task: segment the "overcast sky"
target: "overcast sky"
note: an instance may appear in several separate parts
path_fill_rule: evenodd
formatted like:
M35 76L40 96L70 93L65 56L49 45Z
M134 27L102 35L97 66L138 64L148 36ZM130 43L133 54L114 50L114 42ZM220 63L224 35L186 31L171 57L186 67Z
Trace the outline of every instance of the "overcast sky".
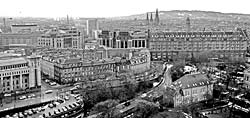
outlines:
M0 16L14 16L21 17L25 16L38 17L54 17L52 18L61 17L66 17L67 14L72 17L107 17L124 16L136 14L145 13L150 11L154 11L157 7L160 11L179 10L194 10L215 11L229 13L241 13L250 14L250 0L190 0L0 0Z

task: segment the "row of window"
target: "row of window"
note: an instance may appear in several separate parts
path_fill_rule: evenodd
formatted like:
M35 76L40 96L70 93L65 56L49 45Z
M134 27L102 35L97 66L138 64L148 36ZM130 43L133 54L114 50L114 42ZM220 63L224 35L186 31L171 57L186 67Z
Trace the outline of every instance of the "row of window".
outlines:
M10 65L4 66L0 66L0 70L5 70L17 68L26 67L28 66L28 63L26 63L22 64Z
M242 35L241 34L235 35L227 35L219 34L205 35L201 34L193 35L194 34L188 35L189 34L186 35L182 34L184 35L170 34L168 35L164 34L166 35L162 34L152 34L151 37L155 38L159 38L174 37L215 37L213 38L220 37L230 37L228 38L235 37L242 37Z
M10 72L3 73L1 74L0 72L0 76L10 76L11 74L14 75L18 74L29 73L29 70L22 70L24 71L20 71Z

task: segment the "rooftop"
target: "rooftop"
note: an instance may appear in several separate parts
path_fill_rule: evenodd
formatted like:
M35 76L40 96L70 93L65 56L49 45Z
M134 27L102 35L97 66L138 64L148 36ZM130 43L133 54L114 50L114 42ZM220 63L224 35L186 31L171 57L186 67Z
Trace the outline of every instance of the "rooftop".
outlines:
M24 58L12 58L10 59L0 60L0 66L4 66L11 65L20 64L27 63L27 60Z
M189 88L191 88L201 86L207 85L211 84L211 82L209 78L208 79L207 75L199 73L194 73L196 74L189 74L185 75L179 79L174 82L173 83L174 86L178 86L184 89Z

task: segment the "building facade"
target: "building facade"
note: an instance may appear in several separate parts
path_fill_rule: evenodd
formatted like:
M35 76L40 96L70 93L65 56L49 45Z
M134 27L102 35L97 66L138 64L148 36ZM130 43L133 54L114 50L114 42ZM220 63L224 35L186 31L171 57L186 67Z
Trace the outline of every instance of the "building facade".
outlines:
M148 37L147 33L143 32L136 32L118 31L113 32L107 31L102 31L99 35L98 39L99 45L102 45L107 47L116 48L146 48L148 44L147 45L148 41L147 42Z
M97 19L91 19L86 21L87 30L87 34L89 37L93 37L94 32L95 30L99 30L99 24Z
M245 54L248 46L248 37L246 33L242 31L235 31L233 32L151 32L150 35L149 43L149 47L151 54L151 59L154 60L164 60L180 58L180 56L184 56L185 57L190 58L197 55L201 52L207 52L211 54L210 56L214 58L233 58L237 59L241 58L245 58Z
M244 71L244 75L243 86L248 89L250 89L250 69L249 68L245 70Z
M198 73L196 74L189 74L185 75L179 79L174 82L173 83L171 86L173 88L177 91L173 98L174 100L174 105L175 107L179 106L197 102L205 100L210 99L212 98L213 88L213 84L207 76L208 75Z
M37 40L39 36L40 38L41 34L42 33L36 32L34 33L0 33L0 47L4 47L5 46L7 47L13 44L18 45L18 44L21 45L32 46L36 46Z
M32 32L37 32L39 28L38 27L36 24L14 24L16 25L11 25L11 32L13 33L17 33Z
M52 48L59 49L80 49L84 48L84 42L82 34L74 27L63 27L59 28L54 28L50 30L44 34L40 37L39 37L37 42L37 46L42 47Z
M41 57L32 55L26 58L14 58L6 60L0 60L0 85L1 87L0 92L3 93L12 93L15 91L24 91L28 89L33 89L42 87L41 86L41 75L40 62L40 58Z

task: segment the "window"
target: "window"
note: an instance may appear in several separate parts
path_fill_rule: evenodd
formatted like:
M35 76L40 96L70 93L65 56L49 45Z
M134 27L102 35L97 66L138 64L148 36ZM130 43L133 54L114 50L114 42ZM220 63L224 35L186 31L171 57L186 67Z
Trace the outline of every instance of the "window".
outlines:
M7 82L7 86L10 86L10 82Z

